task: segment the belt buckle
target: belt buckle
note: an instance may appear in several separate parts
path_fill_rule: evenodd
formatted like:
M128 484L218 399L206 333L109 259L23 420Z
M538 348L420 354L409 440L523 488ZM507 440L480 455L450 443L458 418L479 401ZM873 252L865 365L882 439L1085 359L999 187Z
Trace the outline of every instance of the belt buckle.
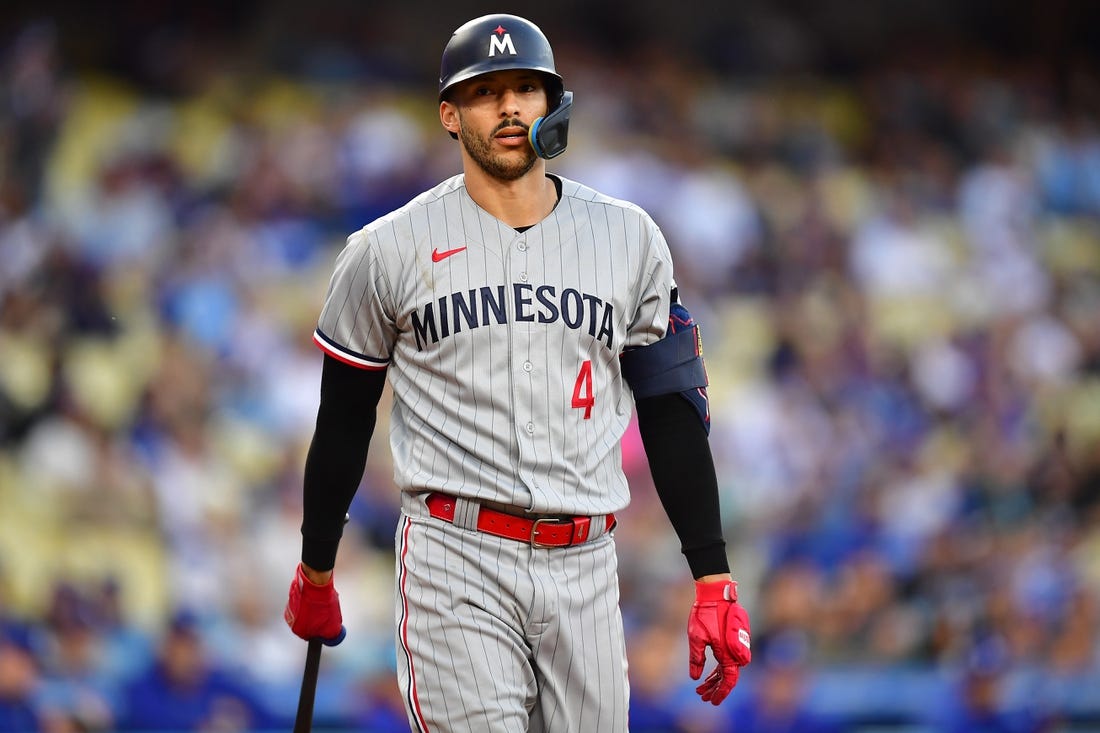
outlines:
M569 542L564 545L540 542L537 537L540 525L544 523L559 522L571 522L571 520L567 520L543 517L535 520L532 526L530 540L530 546L533 548L554 548L568 546ZM570 542L573 540L571 536Z

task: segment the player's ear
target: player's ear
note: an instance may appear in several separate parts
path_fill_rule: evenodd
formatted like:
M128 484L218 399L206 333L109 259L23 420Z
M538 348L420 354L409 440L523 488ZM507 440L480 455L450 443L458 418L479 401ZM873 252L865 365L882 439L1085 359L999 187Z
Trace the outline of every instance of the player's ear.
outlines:
M440 102L440 108L439 113L442 126L450 133L453 138L457 138L460 127L459 122L457 105L445 100Z

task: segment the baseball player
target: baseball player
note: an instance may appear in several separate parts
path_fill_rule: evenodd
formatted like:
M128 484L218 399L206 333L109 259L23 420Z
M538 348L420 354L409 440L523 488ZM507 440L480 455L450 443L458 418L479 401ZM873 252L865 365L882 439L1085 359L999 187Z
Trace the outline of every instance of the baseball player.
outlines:
M637 207L546 171L546 162L566 149L572 93L565 90L545 35L527 19L501 14L476 18L457 29L443 51L439 91L439 121L460 146L463 171L351 235L339 256L314 337L324 359L318 419L305 465L302 559L290 588L285 618L296 635L339 644L345 633L332 572L346 512L361 479L385 378L394 390L390 437L403 514L396 531L395 619L399 682L413 731L627 731L628 683L614 541L615 514L628 504L628 486L621 467L620 441L635 406L655 485L697 584L687 624L690 676L700 679L708 647L717 665L697 689L704 701L721 703L751 658L748 620L729 571L719 519L717 484L708 439L707 384L697 327L677 298L668 246L651 218Z

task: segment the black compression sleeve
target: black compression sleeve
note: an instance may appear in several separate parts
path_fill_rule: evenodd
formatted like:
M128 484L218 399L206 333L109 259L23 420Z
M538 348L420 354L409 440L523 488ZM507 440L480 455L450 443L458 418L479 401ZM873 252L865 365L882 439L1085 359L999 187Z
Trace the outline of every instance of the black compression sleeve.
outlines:
M339 541L342 535L345 515L362 478L370 442L375 427L377 406L385 384L385 370L361 370L325 354L323 363L319 406L316 426L305 463L303 495L302 562L314 569L324 571L334 567Z
M640 431L657 493L681 544L682 551L694 577L729 572L721 523L716 475L706 430L693 406L678 393L638 399L636 404Z

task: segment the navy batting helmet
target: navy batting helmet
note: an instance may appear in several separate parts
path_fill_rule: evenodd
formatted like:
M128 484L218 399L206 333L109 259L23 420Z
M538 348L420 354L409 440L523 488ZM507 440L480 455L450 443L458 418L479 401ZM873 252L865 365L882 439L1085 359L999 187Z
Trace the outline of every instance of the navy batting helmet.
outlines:
M546 78L549 106L552 111L560 102L564 87L562 78L556 71L552 49L545 35L535 24L521 17L505 14L491 14L474 19L460 26L453 34L443 51L439 82L439 100L443 100L454 85L482 74L500 70L524 69L540 72Z

